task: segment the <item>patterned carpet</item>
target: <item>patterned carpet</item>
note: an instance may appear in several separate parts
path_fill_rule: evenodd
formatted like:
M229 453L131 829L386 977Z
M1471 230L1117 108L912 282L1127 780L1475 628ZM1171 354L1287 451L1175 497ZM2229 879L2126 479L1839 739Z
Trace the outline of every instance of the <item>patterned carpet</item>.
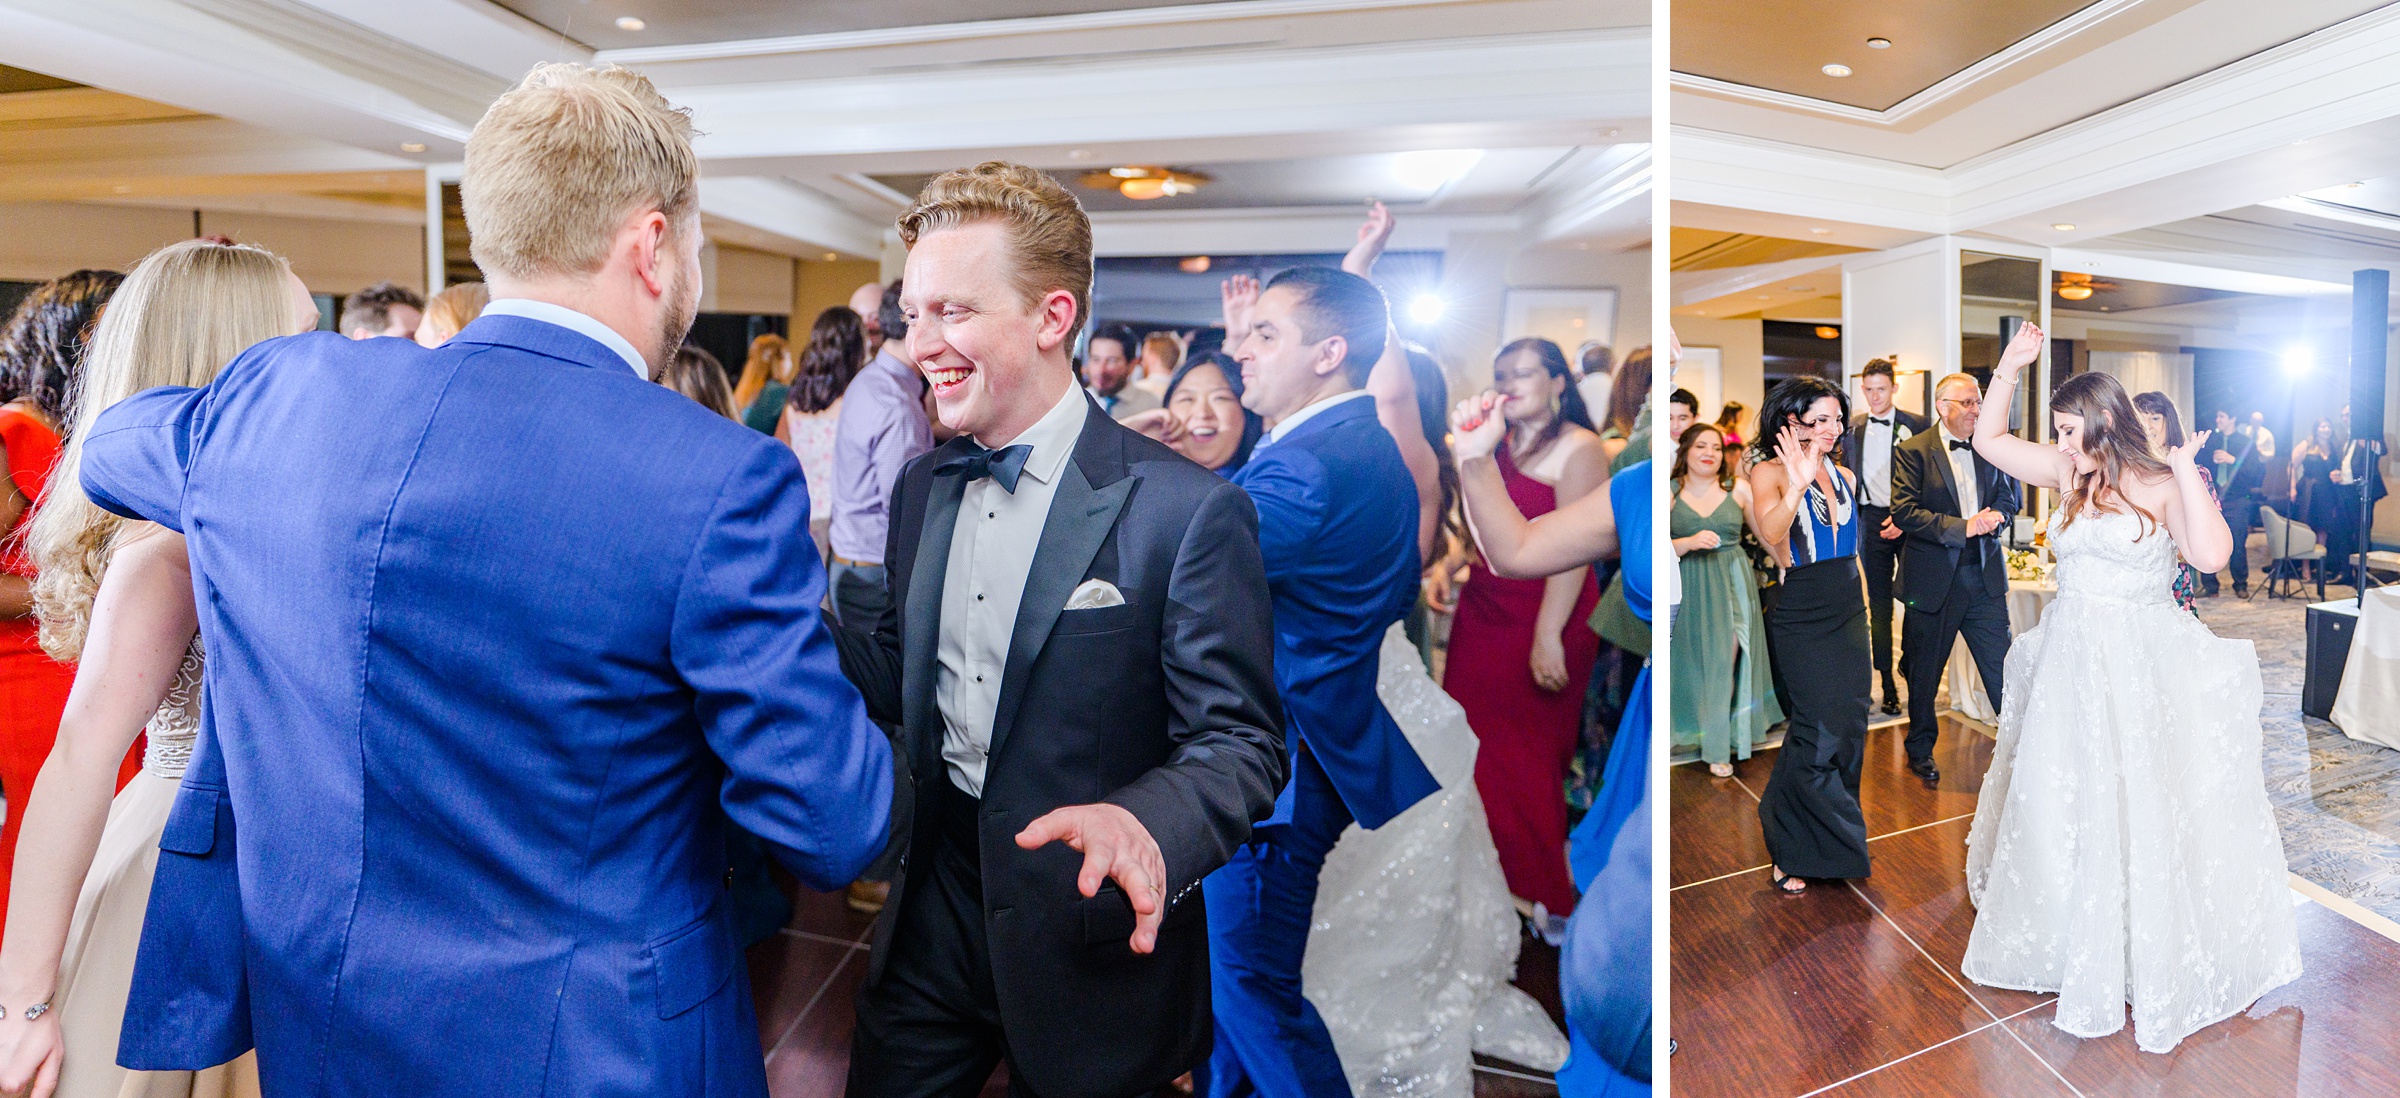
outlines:
M2200 602L2202 620L2219 636L2248 638L2256 644L2266 693L2263 716L2265 769L2291 870L2299 876L2386 917L2400 922L2400 751L2351 740L2330 724L2299 712L2304 669L2305 599L2271 600L2259 595L2245 603L2228 593ZM2348 587L2331 587L2330 598L2353 594Z

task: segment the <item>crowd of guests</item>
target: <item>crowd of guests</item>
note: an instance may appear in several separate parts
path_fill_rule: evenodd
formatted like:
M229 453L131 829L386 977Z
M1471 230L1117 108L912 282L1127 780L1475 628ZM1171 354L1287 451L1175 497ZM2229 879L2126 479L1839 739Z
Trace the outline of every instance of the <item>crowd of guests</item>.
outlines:
M1118 865L1134 953L1189 942L1167 905L1206 888L1215 1049L1184 1084L1209 1093L1468 1093L1473 1051L1555 1070L1568 1094L1619 1093L1648 1079L1648 562L1648 525L1650 354L1517 338L1468 379L1482 394L1452 410L1449 378L1429 350L1400 341L1371 275L1393 221L1379 205L1343 265L1226 282L1222 327L1187 333L1099 323L1075 346L1088 287L1069 300L1072 389L1007 447L983 449L1009 394L957 396L958 320L923 303L971 270L930 260L936 291L871 283L791 336L758 335L737 372L689 342L650 354L566 308L475 281L425 296L386 282L344 298L329 327L361 347L358 369L399 339L438 351L462 339L503 353L542 323L582 334L656 383L787 447L806 493L825 621L869 714L899 743L924 734L917 665L894 634L926 515L909 485L964 467L998 531L1047 493L1107 489L1106 456L1044 457L1094 430L1045 435L1089 405L1239 490L1258 545L1246 555L1212 532L1199 559L1133 525L1122 550L1204 573L1174 598L1238 597L1242 557L1252 556L1274 601L1272 701L1285 728L1289 785L1209 808L1206 827L1248 837L1190 868L1215 839L1177 830L1153 899ZM224 767L201 721L204 655L183 531L127 517L141 503L83 492L81 445L111 406L244 371L310 369L341 354L270 341L327 326L287 262L258 247L206 238L159 249L126 275L83 270L41 286L0 332L0 791L8 812L0 859L0 1007L49 1019L66 1037L45 1066L71 1095L257 1092L257 1057L176 1073L128 1075L116 1062L156 1064L166 1054L119 1048L145 1015L134 972L161 851L194 855L176 794L187 766ZM853 907L893 906L894 880L1002 888L956 866L960 804L1002 804L1028 787L955 754L953 642L945 626L935 730L943 761L892 798L896 835L919 810L935 821L873 859L848 888ZM981 219L1035 218L1009 231L1062 233L1082 219L1071 198L1026 169L991 164L941 177L902 229L948 249ZM918 1069L894 1057L928 1023L907 990L952 943L921 898L888 953L904 970L863 994L853 1084L871 1090ZM740 941L781 926L770 867L792 840L751 808L719 823ZM1565 950L1563 985L1575 1050L1511 987L1520 921ZM1234 654L1209 638L1268 608L1230 606L1159 641L1220 666ZM1232 773L1263 745L1232 740L1157 763L1153 774ZM1363 881L1460 897L1449 904L1345 906ZM1228 790L1177 778L1127 802L1164 811ZM1109 1054L1138 1076L1174 1041L1149 1033ZM1069 611L1124 617L1097 579L1075 589ZM1156 467L1146 516L1196 490ZM1108 691L1140 714L1158 660ZM1071 713L1037 682L1059 729L1137 716ZM997 1035L1019 1006L992 1006L990 1017L942 1023ZM1102 817L1087 815L1051 836L1084 851ZM1044 1041L1010 1030L1012 1070ZM1171 613L1128 572L1121 596ZM1076 652L1135 656L1101 632ZM46 841L16 850L28 818ZM1220 717L1243 707L1221 696L1204 702ZM1394 970L1392 943L1419 949ZM1343 883L1319 906L1319 878Z

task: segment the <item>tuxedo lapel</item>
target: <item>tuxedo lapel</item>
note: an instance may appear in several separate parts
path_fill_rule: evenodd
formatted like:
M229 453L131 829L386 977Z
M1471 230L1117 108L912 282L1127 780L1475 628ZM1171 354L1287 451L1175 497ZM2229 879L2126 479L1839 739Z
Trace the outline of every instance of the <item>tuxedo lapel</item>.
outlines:
M1080 584L1117 521L1136 481L1122 474L1122 460L1100 455L1122 441L1109 435L1117 426L1104 415L1095 412L1078 442L1076 458L1061 465L1060 478L1022 594L997 701L990 743L990 758L998 758L1023 698L1029 673L1072 593ZM1117 478L1103 487L1094 487L1085 467L1088 449L1094 466L1112 466Z
M910 760L920 773L938 773L941 725L935 695L942 604L952 540L967 478L959 471L931 475L924 520L913 561L903 623L903 722L905 727L927 729L928 734L915 737L916 758Z

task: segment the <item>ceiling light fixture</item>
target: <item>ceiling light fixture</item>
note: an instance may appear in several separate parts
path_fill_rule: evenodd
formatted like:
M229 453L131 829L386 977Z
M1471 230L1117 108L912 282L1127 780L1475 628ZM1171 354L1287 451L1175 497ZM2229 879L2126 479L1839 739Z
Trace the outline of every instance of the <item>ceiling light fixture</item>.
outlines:
M1411 320L1420 325L1429 325L1438 321L1444 313L1446 305L1442 298L1433 293L1424 293L1415 297L1408 308Z
M2082 301L2091 298L2095 292L2090 285L2075 283L2070 283L2059 286L2056 292L2063 299L2071 301Z
M1464 174L1483 158L1482 150L1419 150L1397 154L1393 159L1392 175L1400 184L1413 190L1435 191Z
M1103 190L1114 189L1128 199L1143 201L1194 193L1202 186L1211 181L1211 177L1202 173L1182 171L1154 165L1131 165L1084 173L1079 182L1089 188Z
M1068 159L1076 161L1088 160L1092 158L1091 150L1084 148L1077 148L1067 151Z
M1878 36L1869 38L1866 43L1869 48L1881 50L1890 48L1892 44L1888 38Z
M2073 223L2069 223L2062 222L2050 225L2054 230L2063 232L2074 231L2077 226Z
M1815 235L1828 235L1833 230L1823 227L1811 227L1808 232Z
M823 257L825 261L832 262L838 260L838 254L834 252L826 252Z
M427 144L420 142L402 142L399 148L405 153L422 153L427 151Z
M614 25L621 30L631 32L637 32L646 29L646 21L638 17L632 16L623 16L616 19Z
M1853 71L1849 66L1836 63L1823 66L1821 70L1827 76L1838 78L1844 78L1852 75Z
M1178 262L1178 268L1185 273L1196 274L1202 274L1208 272L1212 265L1212 257L1204 255L1184 258Z
M1825 325L1821 325L1814 328L1814 333L1821 339L1829 340L1838 339L1841 335L1839 328Z

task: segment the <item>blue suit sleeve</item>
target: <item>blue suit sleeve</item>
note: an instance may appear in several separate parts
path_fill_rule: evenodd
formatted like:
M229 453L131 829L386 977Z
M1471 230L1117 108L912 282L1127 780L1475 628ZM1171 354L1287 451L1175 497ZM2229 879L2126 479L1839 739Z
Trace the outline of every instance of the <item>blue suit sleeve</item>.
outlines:
M183 533L181 508L192 449L193 425L204 409L208 390L163 386L136 394L103 410L81 440L79 482L86 495L99 507L123 518L151 521Z
M1292 453L1261 454L1241 470L1238 481L1250 496L1256 510L1260 545L1267 577L1271 582L1287 576L1305 557L1306 551L1324 523L1327 501L1323 490L1326 479L1318 469L1300 467L1296 462L1314 463L1314 456L1296 450Z
M721 803L732 820L768 842L781 861L814 890L828 890L849 883L885 847L896 775L888 741L870 722L859 693L844 677L820 608L826 589L825 573L807 532L809 509L802 474L783 447L763 439L728 480L683 576L670 639L672 661L695 693L695 708L704 736L726 767Z

